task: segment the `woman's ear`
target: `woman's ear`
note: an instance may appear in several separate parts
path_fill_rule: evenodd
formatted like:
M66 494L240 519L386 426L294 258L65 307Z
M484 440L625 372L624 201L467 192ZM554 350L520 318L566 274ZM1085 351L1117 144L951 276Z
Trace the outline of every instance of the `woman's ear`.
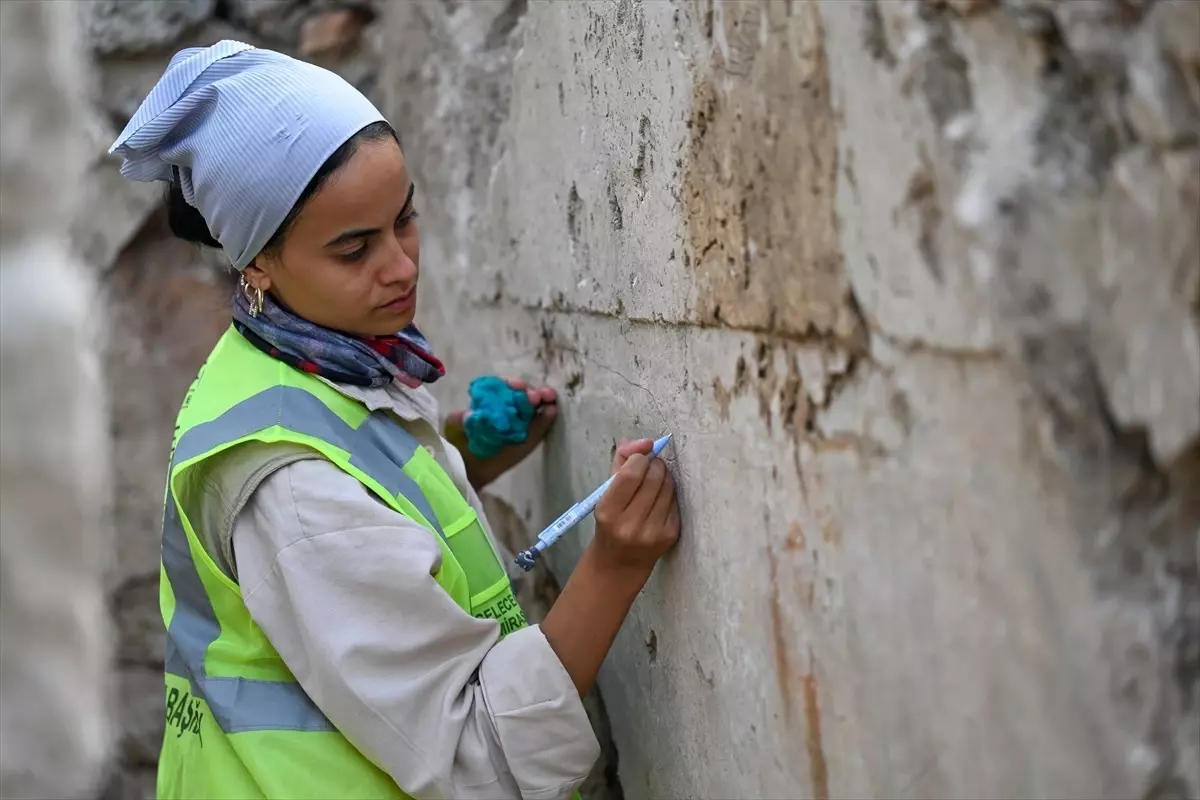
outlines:
M271 281L269 275L261 268L257 264L257 257L251 264L245 267L243 271L243 275L247 283L256 289L266 292L271 288Z

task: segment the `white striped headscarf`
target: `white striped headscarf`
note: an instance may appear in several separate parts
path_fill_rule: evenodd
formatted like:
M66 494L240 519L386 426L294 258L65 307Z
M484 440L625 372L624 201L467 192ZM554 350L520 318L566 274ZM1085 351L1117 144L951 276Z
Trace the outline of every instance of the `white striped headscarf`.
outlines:
M318 169L334 151L365 126L386 118L356 89L335 73L282 54L226 39L206 48L189 48L178 52L108 152L122 156L121 174L137 181L170 181L176 167L184 200L199 210L236 270L244 269L267 243Z

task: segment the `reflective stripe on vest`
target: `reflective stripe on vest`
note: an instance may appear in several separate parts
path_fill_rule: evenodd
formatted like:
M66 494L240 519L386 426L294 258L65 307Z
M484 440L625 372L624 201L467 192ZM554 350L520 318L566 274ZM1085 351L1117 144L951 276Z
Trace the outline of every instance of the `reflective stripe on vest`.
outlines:
M222 446L276 426L321 440L350 453L350 463L394 495L404 496L447 544L466 571L473 609L507 588L509 581L485 536L481 544L472 537L455 536L472 522L444 532L420 486L402 469L420 445L410 433L383 412L373 412L355 429L315 396L299 388L278 385L242 401L213 420L186 430L174 449L163 526L162 563L177 602L168 630L165 671L188 680L194 693L206 699L216 723L226 733L261 730L326 731L336 730L297 683L246 678L207 676L204 663L207 649L220 636L221 625L197 570L177 508L172 485L177 468Z
M187 539L173 500L168 500L164 517L162 561L176 599L175 611L168 629L165 656L165 672L189 680L193 694L206 699L217 725L226 733L262 730L333 731L334 727L297 683L233 677L207 676L204 664L206 650L219 636L221 629L214 610L191 555Z
M379 412L373 413L355 430L316 397L303 389L285 386L275 386L240 402L212 421L195 426L184 433L176 447L172 467L208 452L222 445L276 426L328 442L351 454L351 463L375 480L391 494L405 496L440 535L444 535L425 497L416 484L401 468L412 456L419 444L405 429Z

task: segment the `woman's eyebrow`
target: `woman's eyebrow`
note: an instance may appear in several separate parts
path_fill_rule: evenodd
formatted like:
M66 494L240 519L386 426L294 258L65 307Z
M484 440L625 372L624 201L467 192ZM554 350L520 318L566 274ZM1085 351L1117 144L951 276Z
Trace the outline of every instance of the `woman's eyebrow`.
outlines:
M355 239L370 237L380 232L380 228L366 228L362 229L355 229L343 232L326 243L325 247L333 247ZM410 186L402 209L410 207L412 203L415 191L415 182L410 182Z
M368 228L364 229L355 229L343 232L326 243L325 247L333 247L355 239L370 237L380 232L380 228Z

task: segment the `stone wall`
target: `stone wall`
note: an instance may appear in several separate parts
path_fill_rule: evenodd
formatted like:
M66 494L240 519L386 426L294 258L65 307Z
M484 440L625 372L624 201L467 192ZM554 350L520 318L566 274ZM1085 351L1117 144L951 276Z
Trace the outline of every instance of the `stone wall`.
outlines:
M399 2L384 8L384 98L404 138L422 217L421 321L453 371L437 392L449 404L479 372L519 373L560 387L565 414L537 462L497 489L511 538L519 542L604 478L615 438L671 432L685 515L684 539L647 586L600 676L626 797L1197 797L1200 792L1200 249L1200 3L1007 0L549 2ZM586 526L557 545L548 561L563 580L591 532Z

